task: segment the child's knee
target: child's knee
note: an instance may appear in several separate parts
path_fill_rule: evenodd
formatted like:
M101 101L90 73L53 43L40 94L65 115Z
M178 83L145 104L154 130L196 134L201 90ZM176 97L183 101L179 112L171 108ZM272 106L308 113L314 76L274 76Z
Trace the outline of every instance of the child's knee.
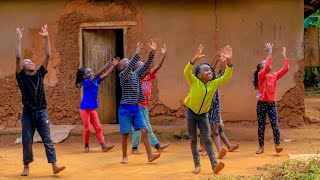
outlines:
M89 128L85 128L84 131L85 134L90 134L90 129Z
M140 130L142 134L148 134L148 130L145 128L141 128Z
M214 128L213 132L214 136L219 136L220 135L219 132L219 128Z

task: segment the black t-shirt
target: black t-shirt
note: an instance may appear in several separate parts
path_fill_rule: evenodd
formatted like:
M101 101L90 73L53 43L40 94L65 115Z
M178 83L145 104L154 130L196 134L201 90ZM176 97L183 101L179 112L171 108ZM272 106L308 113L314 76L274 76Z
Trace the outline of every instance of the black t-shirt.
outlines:
M23 109L24 112L32 112L34 111L46 109L46 102L43 79L46 73L47 75L47 71L41 64L41 66L36 72L34 75L26 75L22 70L19 74L17 73L16 72L16 77L22 96L22 102L24 106Z

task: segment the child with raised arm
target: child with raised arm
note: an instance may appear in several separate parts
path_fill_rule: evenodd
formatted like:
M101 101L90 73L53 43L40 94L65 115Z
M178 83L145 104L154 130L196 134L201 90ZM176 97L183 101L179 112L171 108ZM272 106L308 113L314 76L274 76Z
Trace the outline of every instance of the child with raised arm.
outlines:
M83 152L88 153L89 151L90 123L94 128L96 133L96 137L100 144L103 152L106 152L114 147L114 145L109 145L111 146L106 145L102 131L100 121L96 110L98 107L98 87L102 81L109 77L119 62L119 58L114 58L113 61L109 61L102 69L95 74L93 72L90 68L86 67L79 68L76 74L76 87L81 88L83 85L83 98L80 105L80 116L82 120L84 127L84 140L85 146Z
M211 127L211 133L213 134L215 143L218 153L218 159L221 159L226 155L227 151L223 148L222 148L220 139L222 140L227 147L229 151L229 152L233 152L235 150L239 148L239 144L234 145L230 143L230 142L224 132L223 127L223 121L222 123L220 108L221 110L220 101L220 90L219 87L216 91L212 100L210 111L208 112L209 120ZM212 61L211 65L215 71L214 75L215 73L214 79L221 77L223 75L226 68L226 60L225 58L221 56L221 52L216 55L216 58ZM200 140L201 145L200 149L203 149L202 155L204 156L208 154L207 153L203 147L203 142L201 136L200 137L201 142Z
M273 44L268 43L265 45L265 49L267 52L267 58L263 61L257 65L257 69L254 73L254 85L255 89L258 89L259 93L257 96L258 99L256 111L257 111L258 126L258 130L259 148L256 152L256 154L260 154L264 152L264 136L266 124L266 115L268 114L273 131L275 147L276 152L279 153L283 151L283 149L280 145L280 132L278 124L278 114L276 106L276 89L277 81L287 73L289 69L289 61L286 55L286 49L287 48L283 47L283 52L282 54L284 58L282 68L277 72L271 72L272 54L272 50Z
M42 27L42 32L38 33L44 38L45 46L45 55L41 65L39 69L36 69L33 61L29 59L25 59L20 62L21 56L21 48L22 30L18 28L16 30L17 37L16 56L16 77L18 84L20 90L22 95L23 110L22 119L22 135L23 155L23 159L24 169L20 176L27 176L29 173L29 164L34 161L32 148L33 144L33 137L36 129L40 136L44 145L48 162L52 164L53 174L57 174L66 168L63 166L58 166L56 162L56 155L54 146L50 136L49 122L49 118L46 109L47 105L45 96L44 83L43 84L44 77L47 73L47 68L49 60L50 54L50 48L47 24Z
M163 56L158 65L153 68L147 72L141 81L141 86L144 94L145 100L145 102L139 103L140 108L144 118L148 131L150 137L151 143L152 146L157 149L158 152L162 152L162 150L168 147L169 143L164 144L160 144L160 143L154 134L150 123L149 116L148 112L149 102L151 96L152 80L156 78L156 74L157 72L161 67L163 63L166 56L166 47L164 43L164 48L162 48L162 52ZM141 138L141 134L140 130L137 130L133 132L132 137L132 154L140 154L138 147L140 143ZM137 70L144 66L143 65L145 64L141 61L140 61L135 65L135 70Z
M120 61L117 67L119 71L120 83L122 90L122 98L120 103L119 112L118 111L119 117L120 132L122 135L122 147L123 157L121 163L126 164L128 163L127 150L127 143L128 137L130 132L132 132L131 126L133 126L135 130L140 130L142 134L144 143L147 153L148 161L151 162L160 157L160 153L153 153L151 149L150 139L145 121L142 113L140 108L138 104L146 101L142 90L140 81L145 73L149 70L158 44L156 40L152 39L149 45L151 49L148 59L145 64L141 68L134 71L133 70L140 57L139 54L144 45L140 41L137 45L136 51L131 60L125 58Z
M196 62L204 57L203 52L203 47L204 46L200 45L197 53L193 59L188 63L184 70L184 75L190 87L190 91L187 97L184 102L186 106L186 116L188 131L191 143L190 142L195 168L193 171L194 174L198 174L201 170L200 166L200 162L199 155L197 147L197 126L200 130L200 133L206 147L211 164L213 172L216 174L224 168L224 164L221 162L217 163L213 150L211 138L210 133L210 127L207 114L210 109L212 99L217 88L230 79L232 75L233 70L232 66L232 49L229 45L222 49L222 54L227 60L227 65L226 70L224 75L217 79L212 80L213 78L213 71L211 66L206 63L202 63L195 68L195 74L192 73L192 70Z

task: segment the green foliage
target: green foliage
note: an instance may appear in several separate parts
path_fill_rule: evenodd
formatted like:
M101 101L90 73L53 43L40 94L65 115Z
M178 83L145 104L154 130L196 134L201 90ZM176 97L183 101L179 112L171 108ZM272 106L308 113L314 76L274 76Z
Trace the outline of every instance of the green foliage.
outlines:
M274 180L278 179L289 180L301 180L299 179L308 180L320 180L320 159L318 158L311 158L308 160L289 160L279 164L273 165L268 165L260 169L265 173L261 176L256 178L263 179L269 179Z
M313 27L320 27L320 11L318 11L308 17L304 19L304 28Z

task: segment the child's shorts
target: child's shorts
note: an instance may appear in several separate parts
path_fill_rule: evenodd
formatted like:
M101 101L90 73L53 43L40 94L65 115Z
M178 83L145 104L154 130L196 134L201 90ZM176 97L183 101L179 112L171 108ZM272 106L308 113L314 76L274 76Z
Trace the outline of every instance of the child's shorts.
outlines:
M118 113L119 117L120 133L123 134L127 134L131 132L132 132L132 130L131 126L133 126L134 130L139 130L145 128L146 128L145 119L144 121L143 115L141 109L138 105L139 104L130 105L124 104L120 104L119 110Z

